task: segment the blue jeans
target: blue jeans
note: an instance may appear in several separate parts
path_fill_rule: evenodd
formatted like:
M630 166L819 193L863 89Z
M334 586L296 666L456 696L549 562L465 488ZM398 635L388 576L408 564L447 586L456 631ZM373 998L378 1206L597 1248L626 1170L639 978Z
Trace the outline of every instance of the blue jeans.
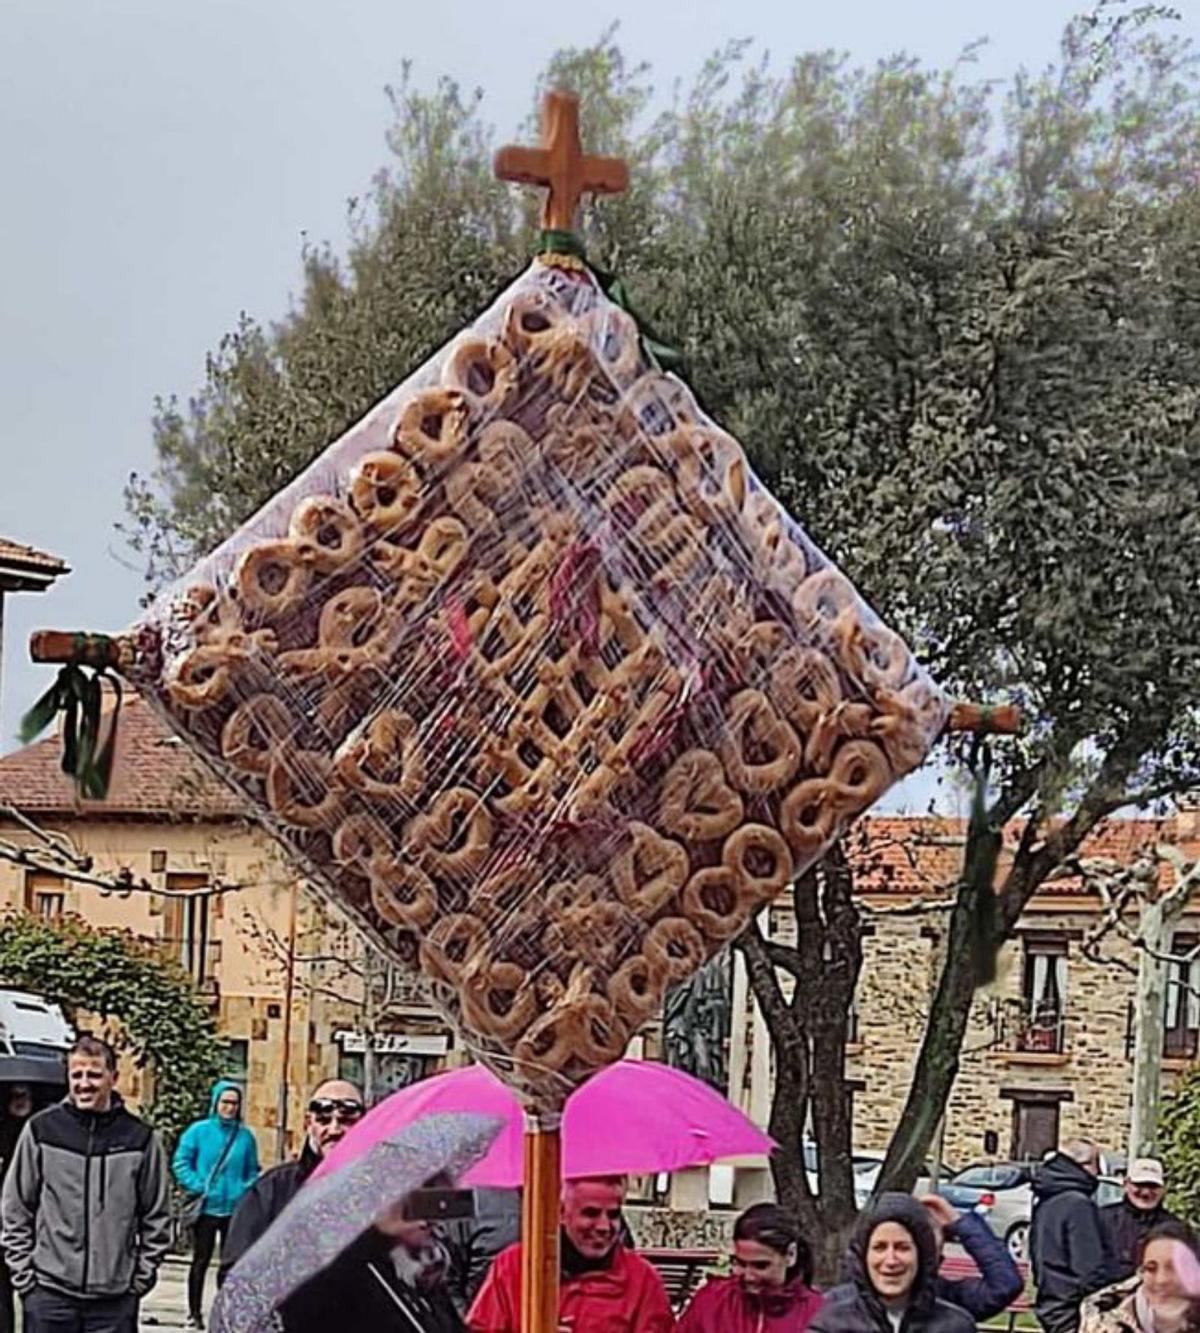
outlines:
M138 1299L132 1294L120 1297L99 1299L83 1299L36 1286L24 1299L24 1333L137 1333Z

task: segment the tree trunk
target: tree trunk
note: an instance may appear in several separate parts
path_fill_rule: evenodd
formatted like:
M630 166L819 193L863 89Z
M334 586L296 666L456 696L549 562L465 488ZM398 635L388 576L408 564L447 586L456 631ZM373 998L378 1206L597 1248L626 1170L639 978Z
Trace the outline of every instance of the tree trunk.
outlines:
M765 1020L776 1058L769 1131L779 1145L770 1162L778 1202L794 1214L813 1251L817 1284L832 1285L839 1276L847 1235L855 1217L851 1145L852 1124L844 1071L847 1020L861 964L860 922L852 900L852 877L839 847L820 868L807 874L793 888L798 943L792 949L764 939L755 926L739 942L745 956L750 983ZM817 1156L818 1194L810 1189L803 1148L810 1115ZM789 1001L784 995L777 968L791 977L795 987Z
M1154 1154L1161 1097L1161 1073L1164 1038L1168 965L1159 955L1169 951L1175 929L1187 904L1186 895L1145 903L1139 918L1139 936L1144 947L1140 951L1136 992L1132 1106L1128 1151L1130 1160ZM1180 1003L1187 1004L1187 996L1181 996Z
M878 1179L877 1192L892 1190L910 1191L921 1173L958 1072L961 1048L976 987L976 956L972 946L976 934L980 894L994 889L963 880L951 917L945 957L907 1099Z

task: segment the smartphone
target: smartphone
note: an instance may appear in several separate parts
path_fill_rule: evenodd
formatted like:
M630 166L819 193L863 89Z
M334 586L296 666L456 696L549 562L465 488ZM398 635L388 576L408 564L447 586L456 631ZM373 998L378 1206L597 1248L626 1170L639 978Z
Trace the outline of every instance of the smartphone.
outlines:
M473 1218L476 1211L474 1190L469 1189L417 1189L406 1198L404 1209L405 1215L412 1220L433 1221L448 1221Z

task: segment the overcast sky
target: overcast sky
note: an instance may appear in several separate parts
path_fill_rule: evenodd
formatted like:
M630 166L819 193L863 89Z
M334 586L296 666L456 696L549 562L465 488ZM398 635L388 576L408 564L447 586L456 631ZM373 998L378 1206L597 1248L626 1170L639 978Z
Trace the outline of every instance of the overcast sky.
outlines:
M0 535L60 554L74 569L50 594L8 597L0 685L0 753L13 747L16 719L48 677L25 661L28 632L39 625L116 631L135 617L142 575L115 532L127 474L153 468L150 417L155 394L191 394L202 382L204 357L243 310L267 320L286 310L303 238L342 242L346 198L361 193L386 156L383 136L390 114L384 91L407 58L423 87L444 75L485 91L486 117L507 137L527 114L536 73L559 45L591 43L614 18L628 57L653 61L658 89L692 76L708 53L732 37L755 37L779 65L801 50L834 47L866 62L905 48L933 65L950 61L969 41L988 36L980 72L1000 78L1052 59L1062 24L1080 5L1062 0L1017 0L991 7L965 0L843 0L838 5L799 0L612 0L606 5L550 6L527 0L413 2L370 0L0 0L0 250L6 269L0 292ZM1187 3L1184 26L1195 30L1197 3Z

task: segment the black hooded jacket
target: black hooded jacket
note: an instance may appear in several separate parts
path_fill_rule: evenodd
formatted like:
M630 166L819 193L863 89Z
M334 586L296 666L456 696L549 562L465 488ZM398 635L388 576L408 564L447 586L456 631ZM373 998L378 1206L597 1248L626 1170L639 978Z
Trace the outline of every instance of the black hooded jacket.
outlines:
M1116 1203L1100 1209L1100 1218L1113 1269L1113 1281L1124 1281L1133 1276L1136 1270L1136 1253L1139 1242L1152 1230L1166 1222L1178 1221L1162 1204L1150 1209L1137 1208L1125 1198Z
M1060 1152L1037 1169L1033 1184L1034 1205L1030 1233L1030 1249L1033 1277L1037 1292L1035 1311L1046 1333L1074 1333L1080 1327L1080 1306L1084 1298L1110 1284L1116 1277L1094 1196L1099 1180L1076 1162Z
M895 1333L887 1307L871 1285L867 1271L866 1256L870 1237L879 1225L890 1222L900 1223L912 1236L917 1248L918 1263L916 1276L900 1325L900 1333L974 1333L975 1321L963 1310L937 1298L939 1255L935 1230L926 1209L908 1194L888 1193L881 1196L875 1206L861 1213L845 1257L848 1283L832 1290L809 1328L809 1333Z
M311 1146L306 1136L300 1157L264 1172L244 1194L231 1218L229 1230L222 1243L218 1281L222 1284L235 1264L269 1228L316 1168L321 1159Z

